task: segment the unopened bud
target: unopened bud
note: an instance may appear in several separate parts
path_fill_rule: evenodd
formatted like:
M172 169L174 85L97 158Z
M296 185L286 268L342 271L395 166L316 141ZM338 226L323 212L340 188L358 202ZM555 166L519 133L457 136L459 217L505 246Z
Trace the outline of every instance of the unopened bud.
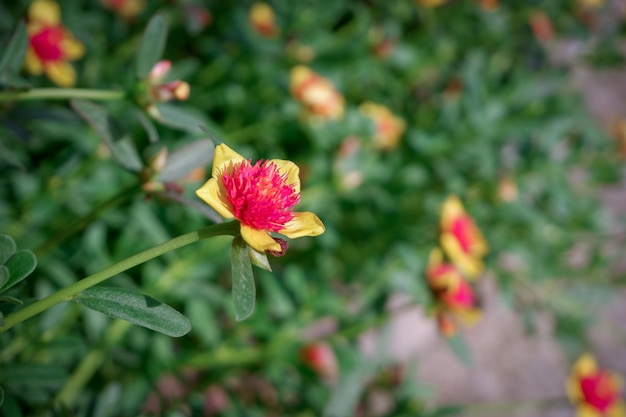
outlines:
M335 354L331 347L328 344L321 342L305 346L300 352L301 358L306 365L323 377L333 378L337 376L338 372L338 366Z
M279 238L273 237L274 240L279 244L281 248L279 251L274 251L270 250L266 251L271 255L275 257L280 257L285 255L288 249L288 243L286 240Z

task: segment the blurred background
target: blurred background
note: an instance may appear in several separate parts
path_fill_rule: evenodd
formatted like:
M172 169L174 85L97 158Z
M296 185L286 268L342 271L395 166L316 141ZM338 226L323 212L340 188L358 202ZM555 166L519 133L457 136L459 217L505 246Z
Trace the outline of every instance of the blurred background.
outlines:
M626 73L623 66L626 5L616 0L543 0L512 2L494 0L244 1L58 0L60 24L85 50L67 59L76 76L68 82L28 65L17 78L1 77L3 91L70 87L121 92L120 99L83 101L60 99L10 100L0 96L0 231L37 255L38 269L4 294L19 299L41 298L134 253L221 219L193 194L211 175L212 147L207 139L222 141L248 159L288 159L299 165L303 191L298 211L314 211L327 226L324 235L290 241L286 256L269 259L273 272L256 269L256 309L250 318L237 323L232 310L229 238L208 239L168 254L113 278L107 285L137 289L175 307L190 319L192 331L175 339L66 302L0 335L0 382L5 394L1 415L164 416L563 416L576 415L564 388L573 363L585 352L593 353L601 367L626 376L626 315L624 218L626 201L623 167L626 150ZM447 231L445 202L457 195L472 242L484 239L489 251L471 257L478 269L469 272L444 242ZM32 51L38 29L31 1L0 2L0 42L6 46L19 21L25 21ZM466 290L461 301L435 283L438 276L432 250L439 247ZM165 43L161 58L172 65L163 77L142 70L143 38Z

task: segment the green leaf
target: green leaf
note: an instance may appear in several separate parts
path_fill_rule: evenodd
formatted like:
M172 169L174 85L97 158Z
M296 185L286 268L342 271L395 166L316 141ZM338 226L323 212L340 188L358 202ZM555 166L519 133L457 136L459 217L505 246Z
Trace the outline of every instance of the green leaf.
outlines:
M5 265L0 265L0 288L1 288L8 282L10 275L10 273L8 269Z
M14 241L11 236L2 234L4 235L0 235L0 264L5 264L8 259L15 253L16 249L16 245Z
M62 368L54 365L38 364L8 364L3 367L2 375L4 383L8 386L31 387L59 387L67 378L67 372Z
M0 291L4 291L16 285L28 276L36 268L37 262L35 255L29 250L20 250L13 255L6 263L5 265L9 273L9 279L0 289Z
M157 14L150 21L144 32L139 49L137 53L136 68L136 74L138 78L143 78L147 76L154 65L161 59L166 41L168 28L167 23L163 15Z
M171 181L184 178L194 170L199 167L205 166L213 160L214 146L211 140L205 139L201 139L183 146L172 152L167 159L167 163L162 172L160 173L159 178L164 181Z
M240 236L236 236L233 240L231 247L232 279L232 293L235 312L235 317L237 321L242 321L251 315L255 306L255 298L256 294L254 278L250 258L248 254L248 246Z
M191 330L190 322L186 317L173 308L148 296L122 288L102 287L95 287L79 293L74 300L84 306L112 317L124 320L173 337L183 336Z
M0 81L5 82L7 81L7 76L13 76L17 74L23 65L24 59L28 44L28 38L24 21L19 21L17 26L8 44L3 48L4 52L0 61Z
M325 407L323 417L339 417L352 415L366 383L373 373L374 364L363 361L341 377L338 385L333 389L330 397Z
M0 388L0 407L3 404L4 400L4 390L1 385Z
M166 103L157 103L156 106L158 113L156 117L158 121L167 126L192 133L196 133L201 129L200 126L207 124L207 120L201 115L196 113L198 111L188 108L182 108L178 106Z
M271 272L272 271L266 252L259 252L252 248L253 247L248 246L248 253L251 263L256 266L267 271Z
M462 337L458 334L454 336L447 338L447 342L449 346L454 353L464 364L469 365L473 364L473 357L471 352L469 348Z
M114 127L107 111L103 106L84 100L71 100L70 103L72 107L96 132L110 150L113 157L118 164L127 169L135 172L141 170L143 164L138 152L133 142L130 137L124 136L119 140L116 141L113 133Z

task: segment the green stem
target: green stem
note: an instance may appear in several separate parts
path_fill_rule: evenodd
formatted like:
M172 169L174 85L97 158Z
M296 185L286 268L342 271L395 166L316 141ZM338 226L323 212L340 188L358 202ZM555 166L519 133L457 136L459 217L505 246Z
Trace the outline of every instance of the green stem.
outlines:
M237 235L239 231L239 223L235 221L217 224L179 236L161 244L132 256L99 272L89 276L42 299L6 317L4 322L4 326L0 327L0 332L6 331L15 325L31 317L40 313L57 304L70 300L79 293L112 277L131 268L168 252L185 246L205 238L222 235Z
M10 91L0 92L0 101L31 100L49 99L58 100L73 99L110 100L120 100L126 98L126 92L119 90L97 90L87 89L65 88L39 88L26 91Z
M35 254L39 256L81 230L88 225L101 214L133 195L137 191L139 190L139 185L135 183L129 187L122 190L118 193L107 200L101 203L85 216L74 222L69 227L42 244L34 250Z

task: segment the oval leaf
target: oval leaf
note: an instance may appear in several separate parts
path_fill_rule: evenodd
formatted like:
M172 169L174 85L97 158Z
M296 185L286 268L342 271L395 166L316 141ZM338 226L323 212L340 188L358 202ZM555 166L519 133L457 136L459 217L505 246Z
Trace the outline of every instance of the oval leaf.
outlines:
M168 158L166 166L160 174L160 179L164 181L172 181L185 178L188 175L196 168L205 166L213 160L214 146L211 140L207 139L202 139L185 145L172 152Z
M84 306L112 317L124 320L173 337L183 336L191 330L190 322L186 317L173 308L151 297L122 288L102 287L96 287L84 291L77 295L74 300Z
M37 262L35 255L29 250L20 250L13 255L5 264L6 267L9 273L9 279L0 289L2 291L9 289L23 280L36 268Z
M0 264L5 264L8 259L15 253L16 249L16 245L14 241L11 236L2 234L0 237Z
M143 78L147 76L152 68L162 56L166 41L168 28L165 18L161 15L157 13L150 21L144 32L139 49L137 53L136 68L136 74L138 78Z
M188 107L183 107L179 105L174 105L166 103L158 103L154 106L157 108L157 113L156 117L158 121L167 126L192 133L196 133L200 130L200 126L207 124L206 118L195 110Z
M24 21L19 21L14 33L11 38L8 44L3 48L4 52L0 61L0 77L5 83L7 80L7 76L15 76L23 66L24 58L28 44L28 37Z
M256 292L254 278L250 258L248 254L248 246L239 235L233 241L231 247L232 281L232 293L236 320L241 321L250 316L254 309Z
M129 136L118 130L112 122L107 109L100 105L84 100L72 100L70 103L72 107L95 131L109 149L113 157L119 165L131 171L138 171L144 166L134 143ZM118 141L115 138L117 132L117 137L121 137Z
M10 273L8 269L5 265L0 265L0 288L1 288L8 282L10 275Z

